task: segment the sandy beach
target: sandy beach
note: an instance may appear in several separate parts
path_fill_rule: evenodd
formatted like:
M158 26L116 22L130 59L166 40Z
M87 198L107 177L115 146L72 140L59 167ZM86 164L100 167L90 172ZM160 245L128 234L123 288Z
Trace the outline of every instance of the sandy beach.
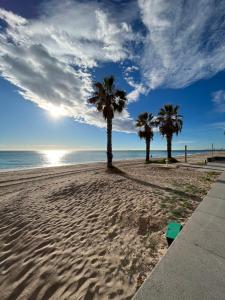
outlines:
M107 172L104 163L91 164L0 173L0 283L1 299L9 300L40 299L74 299L78 300L113 299L131 299L137 289L159 260L167 250L167 246L164 234L168 221L175 220L184 224L206 194L217 177L219 172L205 171L180 164L172 164L168 166L157 164L146 164L142 161L123 161L115 163L116 169L112 172ZM188 158L189 163L202 164L207 155L197 155Z

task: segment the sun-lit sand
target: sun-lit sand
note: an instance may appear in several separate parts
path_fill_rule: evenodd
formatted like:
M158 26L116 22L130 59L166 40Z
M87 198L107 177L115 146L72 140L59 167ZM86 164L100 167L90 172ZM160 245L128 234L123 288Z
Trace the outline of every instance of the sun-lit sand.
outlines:
M168 220L176 220L184 224L217 177L218 173L201 171L197 169L187 168L178 164L168 165L145 164L140 161L116 162L117 169L112 172L107 172L103 163L13 172L0 173L0 299L73 299L77 300L82 299L90 300L97 299L130 299L140 285L167 249L164 233ZM199 163L204 162L205 156L199 155L188 159Z

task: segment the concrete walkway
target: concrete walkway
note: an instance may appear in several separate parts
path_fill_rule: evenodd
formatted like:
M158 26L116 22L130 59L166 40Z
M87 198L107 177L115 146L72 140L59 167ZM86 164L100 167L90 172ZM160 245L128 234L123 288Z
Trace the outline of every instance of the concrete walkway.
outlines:
M224 170L225 170L225 163L221 163L214 162L210 163L207 163L207 165L201 165L185 163L181 163L179 164L186 167L195 168L201 171L213 171L217 172L216 171L220 172Z
M133 300L149 300L153 299L174 300L224 300L225 298L225 170L193 214L177 238L171 246L164 257L160 261L133 298ZM220 167L225 168L225 164L220 163Z

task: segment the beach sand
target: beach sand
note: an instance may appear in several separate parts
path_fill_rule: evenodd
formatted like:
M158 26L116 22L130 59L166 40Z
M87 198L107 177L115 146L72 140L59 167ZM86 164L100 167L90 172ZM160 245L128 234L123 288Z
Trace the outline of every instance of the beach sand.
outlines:
M184 224L218 176L215 172L207 172L177 164L169 165L146 164L142 161L116 162L117 169L112 172L107 172L103 163L0 173L0 299L33 299L83 299L87 300L100 299L130 299L140 285L166 251L167 247L164 234L168 221L175 220ZM197 162L204 161L204 155L188 159Z

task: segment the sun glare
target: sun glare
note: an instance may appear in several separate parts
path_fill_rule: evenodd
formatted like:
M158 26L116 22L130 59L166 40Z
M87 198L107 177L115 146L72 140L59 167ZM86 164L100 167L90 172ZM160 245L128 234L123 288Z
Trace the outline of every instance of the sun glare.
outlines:
M40 152L44 155L44 158L47 165L54 166L61 165L63 162L63 158L68 151L64 150L44 150Z
M51 107L49 111L49 112L51 116L51 117L55 118L59 118L63 116L64 115L62 110L61 107Z

